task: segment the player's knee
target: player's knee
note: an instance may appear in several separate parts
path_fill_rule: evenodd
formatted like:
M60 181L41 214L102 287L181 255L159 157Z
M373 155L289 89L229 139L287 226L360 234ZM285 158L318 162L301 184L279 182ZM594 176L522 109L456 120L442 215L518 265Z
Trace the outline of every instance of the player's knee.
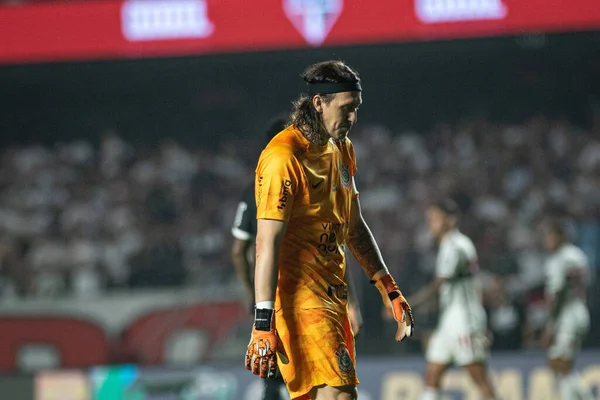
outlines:
M490 374L488 372L487 366L483 363L477 363L465 366L464 365L465 370L470 374L471 378L485 399L494 399L494 389L491 378Z
M484 378L481 382L476 382L476 385L480 392L484 399L494 399L495 397L495 391L493 386L489 380L489 379Z
M358 399L358 392L356 386L354 385L339 386L335 387L323 385L319 387L314 387L309 394L309 395L312 400L354 400Z
M355 385L351 385L347 386L336 388L340 390L339 394L336 400L357 400L358 398L358 391Z
M549 360L549 366L552 371L557 374L568 374L572 369L572 364L571 360L561 359L553 359Z
M474 363L467 365L463 366L463 367L477 386L482 386L488 384L489 376L486 365L482 363Z
M434 388L439 388L441 383L441 377L445 369L445 367L441 365L435 364L428 364L425 375L425 383L427 387Z

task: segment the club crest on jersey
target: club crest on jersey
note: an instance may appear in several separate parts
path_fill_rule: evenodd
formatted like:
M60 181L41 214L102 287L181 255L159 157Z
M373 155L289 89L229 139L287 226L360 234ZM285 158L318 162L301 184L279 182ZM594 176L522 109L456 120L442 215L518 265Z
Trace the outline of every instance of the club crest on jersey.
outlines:
M317 46L321 45L325 40L342 12L343 6L343 0L283 0L283 8L287 17L310 45Z
M345 345L341 344L335 352L335 355L338 361L338 365L340 372L344 373L348 373L352 371L354 367L353 363L348 350Z
M341 182L343 187L347 190L351 188L352 183L352 179L350 173L348 165L341 164L340 167Z

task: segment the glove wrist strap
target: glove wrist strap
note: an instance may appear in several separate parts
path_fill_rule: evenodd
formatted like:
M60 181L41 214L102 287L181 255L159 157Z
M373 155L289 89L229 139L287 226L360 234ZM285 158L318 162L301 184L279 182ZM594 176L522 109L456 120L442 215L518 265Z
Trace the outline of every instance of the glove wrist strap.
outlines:
M376 287L380 292L383 295L387 293L388 297L393 300L401 296L401 293L395 281L392 276L388 273L379 279L375 281L371 281Z
M256 303L256 308L259 309L274 309L274 301L261 301Z
M272 329L273 313L274 313L273 309L259 309L258 307L255 311L255 320L254 324L256 330L265 331L269 331Z
M386 266L375 273L371 278L371 282L373 283L379 280L384 276L389 274L389 271Z

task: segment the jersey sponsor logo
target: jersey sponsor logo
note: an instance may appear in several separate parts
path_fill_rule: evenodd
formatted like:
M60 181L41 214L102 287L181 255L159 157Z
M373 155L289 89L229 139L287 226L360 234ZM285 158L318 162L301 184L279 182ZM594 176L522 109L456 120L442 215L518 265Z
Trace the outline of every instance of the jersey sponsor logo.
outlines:
M319 243L317 247L320 253L325 257L331 254L341 254L340 250L340 246L338 242L340 229L347 229L348 223L322 223L321 226L323 230L319 237Z
M205 0L171 0L167 1L147 0L129 0L124 2L121 11L121 21L123 36L130 41L142 41L195 38L204 38L210 36L214 30L214 24L208 19L207 4Z
M279 204L277 208L281 211L282 211L286 208L288 199L291 194L290 191L291 185L291 181L286 179L282 181L282 184L280 192Z
M287 17L310 45L317 46L321 45L325 40L339 17L343 9L343 0L283 0L283 9Z
M341 182L343 187L348 190L350 189L352 185L352 181L348 165L342 164L340 167Z
M261 176L259 176L258 181L258 188L256 198L257 207L260 207L262 196L263 177Z
M328 231L340 231L338 230L344 227L348 228L347 227L349 226L348 223L331 223L325 222L327 223L321 223L321 226L323 230Z
M340 371L345 374L349 373L354 370L354 366L348 350L344 344L341 344L337 350L335 351L335 355L337 359L338 363L338 367Z
M319 242L318 249L322 255L327 256L332 253L335 254L340 254L340 253L337 241L337 236L335 230L330 232L326 232L322 233L319 237Z
M343 284L334 285L329 283L328 288L328 294L330 297L334 295L339 299L347 299L348 297L348 292L347 285Z
M420 21L427 24L434 23L486 20L497 20L505 18L509 12L506 6L501 0L464 0L460 1L452 0L415 0L415 12Z
M322 182L323 184L324 179L320 179L319 181L313 184L311 184L311 187L314 189L318 188L321 184Z

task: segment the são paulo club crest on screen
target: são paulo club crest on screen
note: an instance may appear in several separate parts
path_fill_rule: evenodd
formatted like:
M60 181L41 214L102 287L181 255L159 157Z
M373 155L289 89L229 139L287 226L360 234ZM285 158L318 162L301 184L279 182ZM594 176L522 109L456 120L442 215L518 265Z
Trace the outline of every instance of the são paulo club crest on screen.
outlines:
M324 42L340 15L343 9L343 0L283 0L283 9L286 15L295 27L308 43L314 46L319 46Z

